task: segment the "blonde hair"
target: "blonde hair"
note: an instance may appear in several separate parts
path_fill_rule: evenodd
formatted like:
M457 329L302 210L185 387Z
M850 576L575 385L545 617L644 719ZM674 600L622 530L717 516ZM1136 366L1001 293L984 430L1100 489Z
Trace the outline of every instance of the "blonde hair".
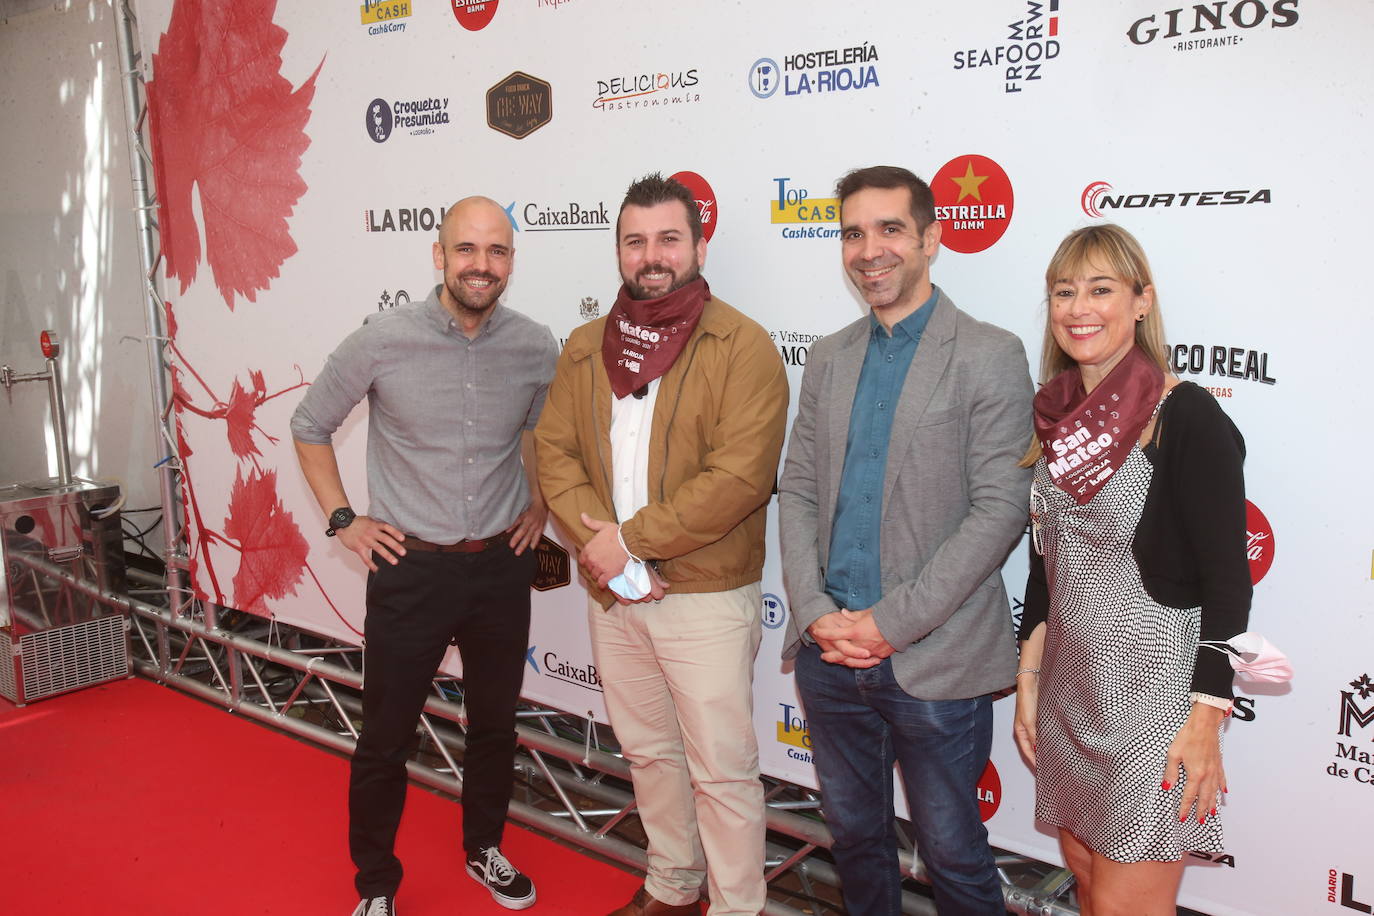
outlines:
M1108 223L1084 227L1072 232L1061 242L1046 270L1046 320L1043 338L1040 380L1042 385L1077 363L1059 346L1053 335L1048 299L1055 283L1063 279L1082 275L1092 266L1103 268L1130 285L1137 297L1153 284L1151 269L1142 247L1135 237L1118 225ZM1170 370L1163 320L1159 302L1156 294L1152 306L1134 328L1135 344L1167 374ZM1032 434L1030 446L1020 463L1023 467L1032 465L1042 455L1038 439Z

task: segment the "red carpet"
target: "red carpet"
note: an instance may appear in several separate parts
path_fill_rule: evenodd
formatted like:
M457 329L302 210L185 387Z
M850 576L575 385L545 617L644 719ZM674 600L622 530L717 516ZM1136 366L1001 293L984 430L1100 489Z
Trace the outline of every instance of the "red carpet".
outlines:
M356 904L346 840L346 760L147 681L134 678L17 708L0 698L0 862L5 912L74 916L99 913L150 916L284 914L347 916ZM397 847L407 872L397 903L403 916L508 914L463 872L458 805L412 785ZM510 824L502 848L536 883L538 899L530 914L605 914L632 895L640 879Z

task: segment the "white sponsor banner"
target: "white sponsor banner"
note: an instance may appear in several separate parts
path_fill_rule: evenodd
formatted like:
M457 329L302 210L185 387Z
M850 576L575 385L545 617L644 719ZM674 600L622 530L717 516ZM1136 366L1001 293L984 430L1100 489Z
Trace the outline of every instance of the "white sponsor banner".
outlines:
M784 356L795 396L811 343L863 313L841 270L834 182L849 168L882 163L905 165L932 181L946 233L932 276L961 309L1020 334L1035 366L1043 327L1043 268L1064 233L1102 217L1126 225L1150 253L1177 373L1210 388L1247 437L1255 628L1289 653L1299 673L1290 688L1266 692L1245 687L1226 737L1228 853L1187 869L1181 902L1211 914L1368 913L1374 874L1365 836L1374 807L1374 601L1368 346L1374 327L1361 282L1369 233L1361 207L1371 133L1366 37L1374 32L1374 5L1268 0L1198 4L991 0L977 4L869 3L863 17L835 17L833 3L663 4L636 10L598 0L499 0L453 3L219 4L139 0L145 66L164 102L159 129L167 289L175 310L179 397L199 591L208 598L347 641L361 638L363 570L333 542L296 466L286 421L332 348L369 313L424 297L436 281L429 250L442 209L466 194L487 194L509 210L518 255L505 302L549 325L558 339L610 307L618 282L611 227L626 184L648 171L688 172L713 231L705 273L714 291L768 328ZM527 697L606 721L585 625L585 595L577 585L535 593ZM788 609L771 528L754 708L765 771L814 786L803 710L780 654ZM995 844L1057 861L1054 835L1033 821L1033 779L1011 743L1011 699L996 702L995 774L980 791ZM365 410L359 409L335 439L348 491L363 504ZM1004 574L1011 595L1022 595L1026 553L1018 548Z

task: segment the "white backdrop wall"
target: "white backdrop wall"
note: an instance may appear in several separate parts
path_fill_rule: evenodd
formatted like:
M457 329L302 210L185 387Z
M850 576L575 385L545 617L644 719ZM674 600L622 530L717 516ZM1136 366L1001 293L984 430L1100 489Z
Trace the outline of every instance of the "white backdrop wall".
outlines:
M875 163L900 163L931 179L946 229L933 277L966 310L1021 334L1035 365L1043 323L1043 267L1063 234L1100 216L1124 223L1149 251L1179 374L1211 388L1248 438L1255 627L1290 652L1300 672L1290 689L1244 692L1227 736L1229 853L1188 869L1182 901L1215 914L1368 913L1374 882L1366 828L1374 811L1374 667L1368 345L1374 327L1361 282L1368 238L1362 188L1371 138L1366 42L1374 33L1374 6L1297 0L1229 0L1195 6L1148 0L1106 4L988 0L967 4L877 2L841 10L822 2L616 4L605 0L421 0L330 4L141 0L140 9L155 108L164 234L180 364L178 386L200 593L213 600L351 641L362 627L362 570L331 541L295 465L286 424L300 391L338 341L371 312L423 297L437 280L428 252L442 207L475 192L509 205L518 255L506 302L550 325L557 338L610 306L618 281L609 226L627 182L648 171L691 172L712 232L706 274L717 293L754 316L775 336L796 390L810 343L862 313L841 272L832 186L845 170ZM526 696L605 721L577 585L536 593ZM756 723L768 773L813 785L804 715L779 654L787 608L773 543L764 579L766 633L757 668ZM980 797L996 844L1055 861L1054 838L1032 820L1032 778L1010 742L1011 701L997 702L998 740ZM336 438L349 491L363 505L364 410ZM1024 546L1006 567L1012 594L1022 594Z
M76 475L121 480L131 509L159 505L158 481L151 469L156 459L140 277L114 17L109 0L70 0L41 3L34 0L0 1L0 211L0 362L21 373L45 368L37 340L42 329L55 329L66 347L61 358L73 469ZM46 384L29 381L0 392L0 484L41 478L57 473ZM140 514L135 519L146 525L157 514Z

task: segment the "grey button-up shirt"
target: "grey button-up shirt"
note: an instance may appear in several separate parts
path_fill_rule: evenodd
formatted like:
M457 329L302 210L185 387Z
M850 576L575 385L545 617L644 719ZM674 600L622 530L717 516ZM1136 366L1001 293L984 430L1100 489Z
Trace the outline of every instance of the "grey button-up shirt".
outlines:
M494 535L507 529L530 502L520 454L521 431L534 429L554 371L559 348L548 327L497 303L476 338L469 339L438 299L437 285L426 300L372 315L333 352L292 417L292 436L305 443L326 444L353 408L366 395L369 408L367 470L370 504L367 514L425 540L443 544Z

